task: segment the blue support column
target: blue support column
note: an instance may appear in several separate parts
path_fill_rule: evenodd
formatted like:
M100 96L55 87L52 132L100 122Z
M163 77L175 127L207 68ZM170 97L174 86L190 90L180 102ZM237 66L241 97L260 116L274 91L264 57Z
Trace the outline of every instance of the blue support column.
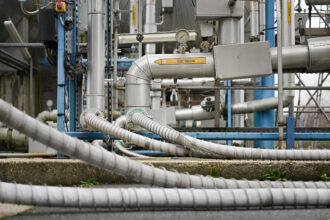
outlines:
M60 20L61 15L64 21L64 14L60 13L58 15L57 25L58 31L58 36L57 61L57 109L58 113L57 118L57 129L60 131L64 132L65 130L65 71L64 67L65 45L65 32ZM63 158L62 154L58 153L57 157L59 158Z
M294 149L295 137L295 124L294 117L287 117L287 138L286 136L287 149Z
M265 37L268 42L269 40L270 47L274 47L275 45L274 24L274 0L266 0L266 6L265 4L266 10L266 26ZM254 127L274 127L275 123L275 110L270 110L268 111L258 112L254 113ZM274 97L274 90L258 90L254 92L254 99L261 99L270 97ZM274 141L255 141L253 146L260 148L267 148L271 149L274 148ZM266 77L262 77L259 86L274 86L274 75Z
M232 114L231 110L232 106L232 96L231 89L228 89L227 92L227 126L228 128L232 127ZM230 87L232 86L232 84L231 80L228 80L227 82L227 86ZM227 140L226 143L228 145L232 145L232 140Z
M57 108L58 112L57 121L57 129L60 131L65 131L65 72L64 67L65 45L65 32L60 20L61 15L64 21L64 14L60 13L58 15L57 28L58 26L58 38L57 59Z
M76 99L75 88L75 80L70 80L68 83L69 102L69 130L70 132L74 132L75 130L76 121L75 117L76 113L76 102L75 97Z

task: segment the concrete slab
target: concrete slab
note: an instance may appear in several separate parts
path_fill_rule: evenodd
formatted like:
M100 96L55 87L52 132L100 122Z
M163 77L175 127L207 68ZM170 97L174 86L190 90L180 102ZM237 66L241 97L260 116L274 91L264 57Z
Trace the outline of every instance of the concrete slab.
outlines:
M0 203L0 219L4 218L5 217L13 216L21 213L32 209L33 207L34 206L19 205L4 203Z
M225 178L250 179L261 179L264 174L269 173L269 169L281 168L288 171L290 180L301 180L305 181L312 180L320 180L320 175L324 173L330 174L330 161L283 161L255 160L219 160L209 159L187 158L152 158L148 159L135 159L147 164L151 164L157 167L163 167L169 170L175 169L179 172L187 172L193 174L210 175L210 171L212 167L216 167L220 175ZM102 184L122 184L133 183L117 175L111 173L91 166L79 160L67 159L46 159L38 158L30 159L18 158L16 159L0 159L0 179L7 182L28 183L36 184L59 185L67 186L72 185L79 185L80 181L96 177Z

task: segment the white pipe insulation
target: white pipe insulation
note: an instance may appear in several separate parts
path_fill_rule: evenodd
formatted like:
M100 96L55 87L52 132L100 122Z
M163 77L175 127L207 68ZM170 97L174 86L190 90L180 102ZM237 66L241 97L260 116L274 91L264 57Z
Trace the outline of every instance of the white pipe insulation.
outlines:
M159 135L172 142L186 147L187 148L218 155L225 156L230 158L251 159L257 159L282 160L330 160L330 150L277 150L265 149L251 148L237 147L225 145L218 144L194 138L181 133L171 128L154 121L145 115L142 111L138 111L135 109L128 113L129 118L127 118L128 122L134 123L154 133Z
M39 206L62 207L96 208L105 208L144 209L152 210L159 209L164 210L164 208L176 210L181 209L211 209L215 210L232 208L239 209L245 209L247 208L258 209L270 207L283 208L299 207L303 208L308 207L327 208L330 204L330 189L228 189L224 190L214 189L177 189L155 188L87 188L69 187L37 186L0 182L0 202Z
M289 182L274 181L240 180L208 177L178 173L159 168L154 167L140 163L118 155L101 148L96 147L88 143L69 136L36 120L17 109L11 105L0 99L0 120L9 126L34 139L67 155L77 159L80 159L92 165L109 171L134 181L163 187L196 188L286 188L330 188L330 182ZM102 118L98 118L95 114L89 113L90 119L102 126L102 124L111 124ZM128 133L126 139L130 141L130 136ZM114 134L109 132L111 136ZM141 139L145 137L141 136Z

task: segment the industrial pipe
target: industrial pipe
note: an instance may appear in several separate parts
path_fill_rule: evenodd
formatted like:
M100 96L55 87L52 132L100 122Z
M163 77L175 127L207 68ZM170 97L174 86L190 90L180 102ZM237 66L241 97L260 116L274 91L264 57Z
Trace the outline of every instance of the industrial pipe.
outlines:
M115 142L114 140L114 147L120 151L122 153L127 156L139 158L151 158L148 156L144 156L146 155L139 154L132 152L125 148L125 144L121 141L120 140L116 140Z
M185 174L169 171L143 164L137 161L133 161L101 148L96 147L86 142L71 137L36 120L0 99L0 121L43 144L53 148L64 154L84 161L94 166L111 171L116 174L138 182L165 187L171 187L206 188L294 188L330 188L330 182L300 182L260 181L236 180L231 179L216 178ZM95 115L89 116L90 112L87 116L94 120L101 128L103 124L112 124L103 119L95 120ZM152 144L150 141L148 144Z
M198 150L203 152L207 152L211 154L215 154L231 158L248 159L292 160L330 160L330 150L277 150L263 149L251 148L237 147L225 145L218 144L201 140L188 136L177 131L171 128L158 123L154 121L148 117L140 110L135 109L128 113L129 118L127 118L128 122L134 123L154 133L159 135L172 142L186 147L186 148Z
M92 108L97 108L99 111L104 112L104 74L105 42L105 28L104 19L105 11L104 0L88 0L88 54L87 85L86 101L87 109Z
M214 115L215 115L214 111L209 112L204 109L199 105L197 106L193 106L190 108L183 109L179 109L175 111L175 116L177 121L184 120L194 120L198 121L201 120L205 120L214 119Z
M49 111L46 110L39 113L36 118L37 120L45 123L47 121L57 122L57 115L58 113L56 109L55 110ZM66 110L65 115L66 121L68 121L69 117L68 113Z
M68 187L38 186L0 182L0 202L38 206L63 207L96 208L118 208L149 209L153 210L158 209L164 210L164 208L174 210L181 209L211 209L215 210L232 208L239 209L247 209L245 208L259 209L269 207L284 208L299 207L303 208L308 207L327 208L330 204L330 190L326 189L229 189L225 190L213 189L177 189L155 188L88 188Z
M126 91L125 95L126 111L132 108L139 107L139 108L150 109L151 102L150 95L150 82L152 78L169 78L173 77L175 78L214 77L214 66L213 55L209 53L192 53L190 54L162 54L148 55L144 56L133 63L126 75ZM199 71L203 70L202 73Z
M175 39L176 32L159 32L157 33L143 33L143 38L142 42L145 43L162 43L173 42L177 42L176 37ZM136 34L131 34L120 34L119 37L119 44L135 44L139 42L136 37L137 37ZM189 41L196 41L197 39L197 35L196 31L188 31L189 35Z

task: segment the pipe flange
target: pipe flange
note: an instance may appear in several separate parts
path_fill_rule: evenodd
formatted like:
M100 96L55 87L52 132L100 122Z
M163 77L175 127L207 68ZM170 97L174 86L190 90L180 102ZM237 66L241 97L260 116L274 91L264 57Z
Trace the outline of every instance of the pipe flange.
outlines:
M80 123L83 129L92 130L96 130L90 126L89 125L86 120L87 113L88 114L93 114L98 117L103 118L103 116L104 116L102 112L95 108L89 108L91 109L87 109L82 112L80 116Z

